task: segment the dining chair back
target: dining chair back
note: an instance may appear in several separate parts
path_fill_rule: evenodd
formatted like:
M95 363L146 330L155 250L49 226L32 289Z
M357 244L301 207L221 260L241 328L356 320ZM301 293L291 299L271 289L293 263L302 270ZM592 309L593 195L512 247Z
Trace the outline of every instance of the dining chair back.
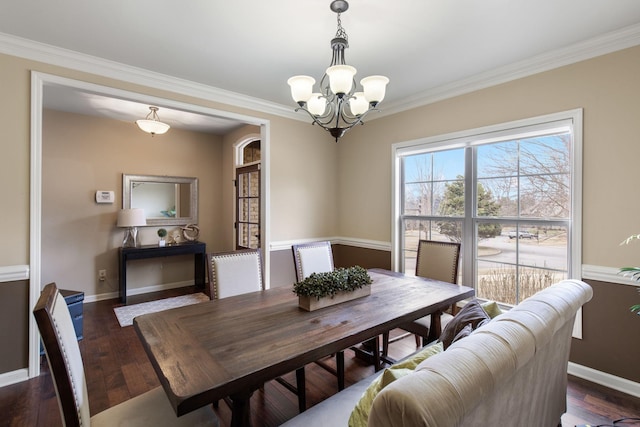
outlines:
M263 289L263 280L261 254L259 249L248 249L229 252L215 253L207 254L208 262L210 294L210 299L219 299L251 292L259 291Z
M458 270L461 244L457 242L447 242L428 240L419 240L416 264L416 276L428 278L454 284L458 284Z
M140 426L218 426L218 419L210 406L201 408L178 418L173 410L163 389L159 387L114 406L91 417L90 412L86 378L80 349L69 310L64 298L60 293L55 283L51 283L45 286L33 311L38 327L49 366L64 426L110 426L117 425Z
M316 242L294 245L292 247L296 271L296 277L299 282L314 273L330 272L334 270L334 265L332 249L329 241Z

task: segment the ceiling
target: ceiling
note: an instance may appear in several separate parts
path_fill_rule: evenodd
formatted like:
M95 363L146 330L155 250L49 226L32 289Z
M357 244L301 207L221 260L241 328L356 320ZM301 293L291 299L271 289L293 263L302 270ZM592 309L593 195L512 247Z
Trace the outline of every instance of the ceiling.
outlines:
M336 16L329 8L330 0L238 0L234 1L194 0L183 2L172 0L115 0L100 2L81 0L46 1L36 0L1 0L0 33L26 39L254 98L294 109L286 80L294 74L307 74L319 79L332 58L329 43L336 31ZM407 0L401 1L351 0L349 10L342 14L342 23L350 38L345 61L358 69L357 79L373 74L382 74L390 78L386 97L379 108L397 109L450 93L482 78L488 81L500 74L526 72L525 68L542 68L554 58L567 58L622 34L632 34L636 40L640 31L640 0ZM52 108L87 111L93 105L113 102L90 94L58 87L45 92L45 105ZM159 113L162 120L181 127L217 128L232 125L226 121L215 123L213 118L161 109ZM121 100L121 106L105 108L100 114L116 114L121 120L134 120L147 112L147 105L134 102L132 106Z

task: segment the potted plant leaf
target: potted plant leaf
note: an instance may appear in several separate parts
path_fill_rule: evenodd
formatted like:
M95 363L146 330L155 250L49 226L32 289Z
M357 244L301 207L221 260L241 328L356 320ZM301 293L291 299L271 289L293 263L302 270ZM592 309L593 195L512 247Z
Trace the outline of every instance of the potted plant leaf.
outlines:
M619 273L625 276L630 278L633 282L640 282L640 267L623 267L619 269ZM620 245L625 245L629 243L634 240L640 239L640 234L636 234L630 236L622 242L621 241ZM636 304L630 307L630 311L640 315L640 304ZM640 293L640 288L638 290Z
M330 272L314 273L303 280L294 284L293 291L299 298L299 307L305 310L310 311L344 302L369 295L371 291L370 286L372 280L365 268L358 266L344 268L337 268Z

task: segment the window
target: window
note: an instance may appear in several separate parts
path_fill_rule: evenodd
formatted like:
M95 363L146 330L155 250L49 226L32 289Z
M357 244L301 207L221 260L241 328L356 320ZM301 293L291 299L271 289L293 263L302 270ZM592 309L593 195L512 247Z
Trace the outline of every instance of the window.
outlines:
M560 280L579 275L581 263L580 241L581 171L581 110L569 112L395 145L394 150L394 268L409 274L414 274L418 239L425 239L462 242L460 283L474 287L478 297L513 305L542 289Z

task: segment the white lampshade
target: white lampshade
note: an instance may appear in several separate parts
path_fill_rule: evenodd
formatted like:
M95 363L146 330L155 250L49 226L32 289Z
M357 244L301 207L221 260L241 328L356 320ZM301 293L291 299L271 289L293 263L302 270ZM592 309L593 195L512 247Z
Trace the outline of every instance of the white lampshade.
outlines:
M363 87L365 96L368 102L377 104L383 100L385 95L386 86L390 80L384 76L375 76L370 76L363 79L360 82Z
M145 132L149 133L153 135L158 134L163 134L167 132L171 126L167 124L156 120L141 119L136 121L136 123L141 130Z
M335 65L327 68L326 73L329 77L331 91L335 94L345 94L350 92L353 84L353 78L357 71L354 67L347 65Z
M369 104L363 92L356 92L353 96L349 101L349 103L352 114L357 116L362 114L368 110Z
M325 97L323 97L321 93L312 93L310 97L307 102L307 108L310 113L316 116L324 115L327 106Z
M129 209L123 209L118 212L117 227L131 227L146 226L146 218L145 214L144 209L140 208L133 208Z
M292 97L296 103L304 102L308 101L312 94L313 86L315 83L315 79L311 77L302 75L297 75L299 76L294 76L288 79L287 83L291 86L291 93Z

